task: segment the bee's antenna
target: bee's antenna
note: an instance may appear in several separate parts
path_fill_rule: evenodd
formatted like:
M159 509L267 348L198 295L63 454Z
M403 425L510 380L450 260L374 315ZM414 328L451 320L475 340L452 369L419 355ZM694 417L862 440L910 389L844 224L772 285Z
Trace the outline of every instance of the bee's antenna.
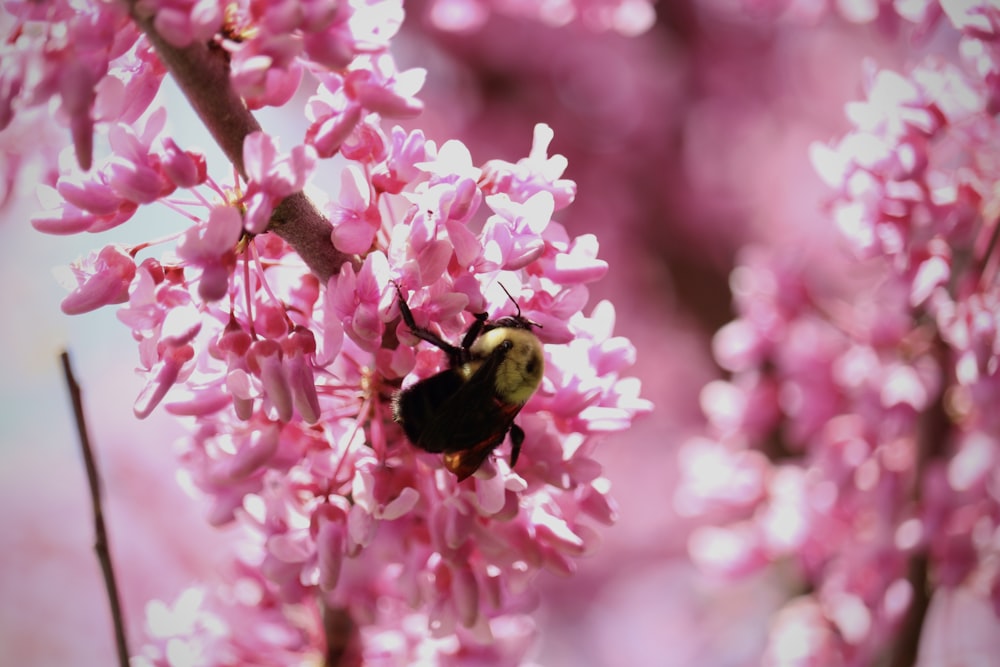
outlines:
M536 322L529 320L526 318L522 317L520 305L502 283L498 282L498 284L514 304L517 310L516 318L521 321L525 322L530 325L535 327L542 328L542 325Z
M506 293L509 298L514 304L517 309L517 317L520 318L521 316L521 311L520 307L518 303L502 283L498 282L497 284L501 287L502 290Z

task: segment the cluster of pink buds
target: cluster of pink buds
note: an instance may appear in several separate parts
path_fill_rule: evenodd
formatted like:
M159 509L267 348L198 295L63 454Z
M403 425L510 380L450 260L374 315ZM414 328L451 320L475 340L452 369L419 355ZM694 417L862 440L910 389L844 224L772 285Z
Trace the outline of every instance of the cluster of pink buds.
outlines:
M680 509L715 520L691 536L693 558L716 572L741 576L777 562L792 562L801 591L774 618L765 659L767 665L870 665L891 657L891 664L911 664L921 635L934 621L926 614L933 595L958 588L989 601L1000 615L1000 574L996 559L1000 520L1000 427L996 407L1000 398L1000 284L997 273L1000 166L995 153L1000 140L1000 9L992 2L922 3L921 17L939 19L940 39L955 49L952 61L929 56L904 74L871 70L865 100L846 107L855 129L836 144L813 146L813 163L835 194L828 210L854 252L853 275L826 285L796 258L749 252L731 278L739 316L715 336L715 357L732 377L709 384L701 395L711 432L688 443L681 455L686 479L677 496Z
M460 141L433 142L418 129L384 128L383 118L412 118L421 111L422 70L398 71L387 46L404 18L400 0L199 2L160 0L84 4L50 0L6 5L16 18L0 83L0 126L25 128L52 107L72 138L77 165L43 165L43 210L32 224L46 234L101 233L153 209L174 223L146 243L109 245L73 265L71 291L61 306L68 315L121 304L117 317L131 330L146 383L133 408L139 418L164 409L191 427L180 454L184 477L210 503L209 519L214 525L240 524L238 557L224 586L195 585L171 606L156 602L149 606L147 639L134 664L413 664L433 658L437 664L517 664L534 638L532 578L542 570L571 574L576 558L593 550L599 541L596 525L613 523L616 511L594 450L606 434L621 431L651 407L626 371L636 359L630 342L614 335L614 307L605 301L588 310L588 284L606 274L594 235L573 237L553 216L573 202L576 185L562 176L567 160L547 154L552 131L538 124L529 156L515 163L493 160L479 167ZM545 375L517 418L525 444L512 470L508 443L498 447L472 477L461 481L443 466L441 455L414 447L392 416L393 394L447 367L446 354L417 340L401 318L401 295L417 325L457 345L479 312L492 320L517 313L532 323L544 349ZM222 160L178 144L156 92L169 71L227 154ZM308 76L317 88L301 110L301 136L286 153L248 110L288 103ZM579 10L586 13L646 3L587 2Z

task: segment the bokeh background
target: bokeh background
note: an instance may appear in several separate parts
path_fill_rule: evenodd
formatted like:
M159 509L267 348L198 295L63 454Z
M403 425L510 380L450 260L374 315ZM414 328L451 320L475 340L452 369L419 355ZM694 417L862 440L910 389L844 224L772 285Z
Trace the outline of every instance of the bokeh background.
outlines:
M678 447L701 427L699 389L720 374L711 357L711 335L731 317L729 272L747 252L786 256L807 267L813 281L842 281L847 255L822 207L828 194L808 163L809 143L834 139L848 130L843 103L860 98L865 59L896 68L941 45L932 34L915 41L911 31L863 12L877 3L761 2L670 0L656 5L656 24L638 37L595 31L576 25L554 28L529 19L493 13L482 26L455 32L436 28L430 2L407 2L408 21L394 48L401 66L426 66L425 113L415 123L438 142L457 137L470 147L476 164L495 157L514 161L528 153L533 125L545 121L556 131L551 151L569 158L567 176L578 183L578 200L558 217L571 234L596 233L611 272L591 289L591 303L610 298L618 311L616 333L630 338L639 350L636 372L656 409L629 432L608 440L599 454L619 504L619 524L604 531L605 545L569 579L545 575L539 580L541 640L535 658L540 665L719 666L756 665L762 650L770 612L792 593L780 570L737 582L717 580L699 573L687 558L686 543L694 524L675 511ZM34 204L30 196L16 196L0 213L0 273L7 289L0 291L0 496L0 663L16 665L99 665L113 660L112 633L98 565L91 549L93 528L83 469L57 356L68 345L81 383L104 482L112 546L131 634L138 638L146 600L173 599L191 579L210 579L227 557L226 539L200 520L200 507L176 486L172 448L181 431L162 413L137 423L130 408L140 388L129 332L116 322L112 309L70 319L59 312L63 292L51 271L115 237L42 237L27 224ZM147 215L114 232L129 242L155 235L156 215ZM301 136L303 120L264 114L264 127L287 123L289 137ZM181 117L174 130L198 138L197 121ZM53 145L66 141L57 131L30 140ZM160 92L169 104L185 105L172 86Z

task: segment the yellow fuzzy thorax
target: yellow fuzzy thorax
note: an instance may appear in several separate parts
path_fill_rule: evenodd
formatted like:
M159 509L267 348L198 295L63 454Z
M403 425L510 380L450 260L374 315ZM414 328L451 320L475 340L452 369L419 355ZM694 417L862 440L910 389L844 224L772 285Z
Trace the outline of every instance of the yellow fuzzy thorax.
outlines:
M496 394L504 402L515 404L523 404L530 398L540 384L544 371L544 365L542 345L538 338L528 330L506 327L502 327L485 332L477 339L470 350L476 359L464 365L462 372L467 380L478 369L482 362L486 358L498 347L506 342L510 342L510 348L498 367L494 381Z

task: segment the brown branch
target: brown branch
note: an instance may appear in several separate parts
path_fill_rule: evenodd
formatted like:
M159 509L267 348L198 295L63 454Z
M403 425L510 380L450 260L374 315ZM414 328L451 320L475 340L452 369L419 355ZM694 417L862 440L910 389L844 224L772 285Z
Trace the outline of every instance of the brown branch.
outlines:
M326 647L324 663L324 667L359 667L362 663L359 647L358 629L347 609L340 607L332 607L321 600L323 625L326 642Z
M247 135L262 128L230 82L228 57L225 52L206 43L194 43L182 48L174 46L157 33L153 24L154 16L141 13L140 3L134 1L129 4L133 19L152 44L158 56L224 153L245 179L246 173L243 158L243 143ZM302 192L287 197L276 209L269 229L286 241L302 258L310 269L325 284L345 262L352 262L357 269L360 264L357 258L340 252L334 247L330 237L332 226Z
M923 626L929 606L932 592L929 555L926 548L910 556L907 578L912 590L913 597L888 655L889 667L911 667L916 663ZM945 404L944 390L941 390L933 402L920 417L918 425L917 455L913 494L916 504L921 502L921 484L929 465L935 460L945 456L946 446L949 441L952 427ZM941 368L946 368L947 350L943 341L936 337L931 351Z
M85 465L90 494L95 526L95 539L94 546L103 574L110 606L115 635L116 648L120 667L129 667L129 657L122 610L103 516L100 479L86 427L81 391L73 375L68 352L61 353L62 366L65 380L73 406L75 420Z
M912 588L913 596L909 607L898 632L895 644L891 648L889 667L912 667L916 662L923 625L930 602L930 593L928 589L929 560L926 553L918 553L911 556L907 578Z

